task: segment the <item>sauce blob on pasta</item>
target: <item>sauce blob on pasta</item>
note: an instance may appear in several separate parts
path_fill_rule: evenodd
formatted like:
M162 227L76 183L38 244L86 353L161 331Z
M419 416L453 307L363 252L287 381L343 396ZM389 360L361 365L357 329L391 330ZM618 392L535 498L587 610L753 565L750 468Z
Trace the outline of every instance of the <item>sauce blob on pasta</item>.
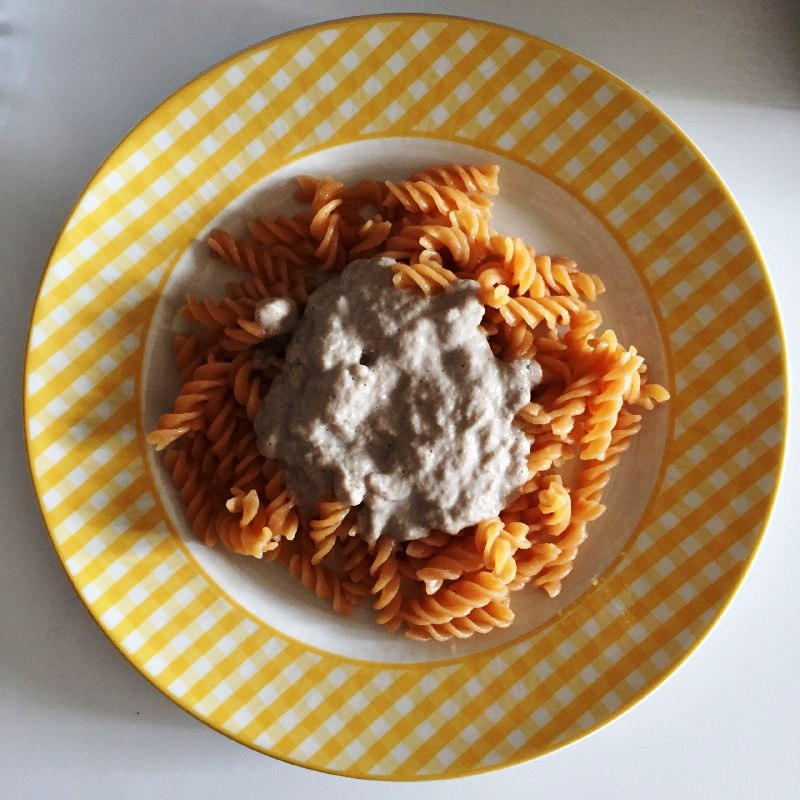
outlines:
M273 382L254 421L262 455L280 460L285 469L287 486L301 510L311 515L319 501L333 498L356 509L359 535L371 542L383 535L399 541L421 538L434 529L453 534L497 513L516 497L527 477L528 440L512 419L530 401L531 389L541 381L540 364L529 358L506 362L497 360L479 327L484 311L476 281L456 280L443 292L428 298L393 287L393 259L356 260L313 294L287 349L285 366Z

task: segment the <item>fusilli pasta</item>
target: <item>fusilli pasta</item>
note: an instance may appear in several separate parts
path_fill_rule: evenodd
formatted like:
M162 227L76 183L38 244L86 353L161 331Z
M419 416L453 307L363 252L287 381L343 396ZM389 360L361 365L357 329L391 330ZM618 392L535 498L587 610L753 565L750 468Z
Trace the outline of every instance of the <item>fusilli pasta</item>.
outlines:
M207 238L212 255L247 274L243 281L230 283L221 301L188 296L180 314L196 331L175 337L174 348L181 388L170 411L162 415L146 440L164 453L164 463L179 491L192 531L210 547L218 543L239 554L283 562L299 583L346 615L363 600L372 606L376 621L392 632L404 625L407 638L440 641L471 636L512 624L510 594L532 583L554 598L571 570L590 523L603 512L602 494L617 463L641 424L631 407L647 411L670 397L664 386L649 382L645 363L634 347L624 347L611 330L598 334L603 318L589 306L605 288L602 280L565 257L541 254L521 239L496 232L491 225L491 197L499 193L497 166L435 165L400 181L364 180L349 186L330 177L299 176L296 199L307 207L295 214L252 219L243 238L217 228ZM258 320L257 304L266 298L291 297L302 309L313 291L352 260L380 255L396 258L393 281L398 290L436 295L460 277L476 280L485 312L481 328L498 359L536 358L544 379L515 420L529 441L528 476L517 497L496 515L455 534L433 531L421 539L405 542L382 538L370 543L359 536L355 512L333 496L321 501L310 520L297 511L280 465L259 454L253 422L273 378L282 370L286 340L270 340Z

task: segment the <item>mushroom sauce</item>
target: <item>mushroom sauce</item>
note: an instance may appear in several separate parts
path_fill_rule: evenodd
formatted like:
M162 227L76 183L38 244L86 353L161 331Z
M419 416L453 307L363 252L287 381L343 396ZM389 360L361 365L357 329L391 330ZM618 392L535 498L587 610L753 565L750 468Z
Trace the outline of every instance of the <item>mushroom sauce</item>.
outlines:
M535 360L500 361L494 356L484 333L479 328L484 311L476 281L457 280L440 294L429 297L394 287L391 258L353 261L341 274L314 292L292 336L282 372L275 379L256 417L259 451L283 463L288 488L302 511L312 515L318 501L334 499L356 508L359 535L370 541L384 534L399 541L420 538L433 529L454 533L497 513L516 497L527 477L528 442L522 431L512 423L517 412L530 401L531 389L541 381L541 369ZM292 316L288 309L281 308L280 323ZM275 319L276 334L287 329Z

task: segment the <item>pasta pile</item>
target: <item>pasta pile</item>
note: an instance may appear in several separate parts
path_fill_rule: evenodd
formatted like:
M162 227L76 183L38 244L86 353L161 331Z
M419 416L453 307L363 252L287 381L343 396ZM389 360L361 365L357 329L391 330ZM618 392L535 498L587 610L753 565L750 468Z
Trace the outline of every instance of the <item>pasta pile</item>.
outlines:
M171 412L163 415L147 441L162 450L195 534L211 547L218 542L235 553L284 562L293 576L344 615L364 601L373 607L376 621L392 631L404 627L407 638L442 640L467 637L513 623L510 594L531 583L555 598L570 571L589 524L605 511L600 498L615 465L640 427L639 409L650 409L670 396L662 386L648 382L645 363L634 347L624 347L611 329L600 333L601 315L589 305L604 288L600 277L581 271L571 259L538 254L521 239L500 234L491 227L491 197L498 193L498 166L446 166L428 169L400 182L367 180L348 186L331 178L299 177L296 197L304 209L292 215L252 219L246 239L215 229L208 240L214 255L246 274L240 282L230 283L221 302L189 296L180 313L197 331L174 339L181 389ZM317 286L352 260L381 256L397 259L393 281L399 291L436 294L459 276L477 280L486 312L481 327L499 359L537 358L544 379L516 420L529 441L528 478L516 500L497 515L453 535L433 530L423 539L399 543L385 537L370 545L358 535L352 510L329 496L310 520L295 507L280 465L259 455L252 421L272 381L281 368L286 344L267 339L253 312L260 299L291 296L301 308ZM563 467L573 459L575 479L565 482Z

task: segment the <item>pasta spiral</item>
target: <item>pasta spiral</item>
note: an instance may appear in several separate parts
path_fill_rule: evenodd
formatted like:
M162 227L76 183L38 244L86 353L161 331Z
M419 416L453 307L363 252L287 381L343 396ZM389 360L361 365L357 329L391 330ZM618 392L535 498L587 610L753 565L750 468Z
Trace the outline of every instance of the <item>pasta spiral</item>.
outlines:
M435 624L424 624L410 625L406 633L406 638L422 641L433 640L440 642L453 638L464 639L468 638L476 633L485 634L495 628L506 628L514 621L514 614L509 605L493 598L485 606L472 608L466 616L454 618L446 622Z
M505 584L511 583L516 574L516 563L513 557L518 549L527 549L531 543L527 540L528 526L520 522L511 523L507 527L499 517L480 522L476 527L475 538L476 547L482 555L483 565Z
M313 215L303 213L294 217L282 216L272 219L263 217L256 219L249 223L248 227L251 234L260 244L271 245L283 244L288 245L296 245L302 242L310 242L310 236L309 226Z
M399 288L406 288L415 286L426 295L430 295L440 292L456 280L456 275L452 272L434 261L420 262L409 265L397 263L393 267L394 273L393 284Z
M412 626L448 623L455 619L465 617L474 609L486 606L491 600L506 601L509 590L504 582L490 572L482 571L462 578L428 596L411 599L402 613L403 618Z
M560 474L544 476L541 487L538 493L539 507L547 536L559 536L566 528L570 522L571 516L571 498L568 489L564 486Z
M257 257L258 252L253 242L236 240L232 235L222 229L216 229L209 234L208 243L210 250L225 262L255 274L259 273L259 265Z
M497 195L499 191L498 179L499 169L498 165L466 166L451 164L446 166L434 167L411 176L411 181L425 181L434 185L451 187L470 194L484 193L490 195Z
M216 533L213 523L217 510L211 488L201 474L201 464L196 460L190 458L186 448L167 450L164 458L165 464L180 492L181 500L185 503L187 517L195 535L208 546L213 546L216 542Z
M453 262L457 268L466 268L470 265L471 255L469 239L464 231L447 225L435 224L411 225L403 229L401 242L416 241L415 246L423 250L446 254Z
M349 260L353 260L357 258L366 258L375 255L379 250L388 237L391 231L392 223L379 218L376 220L369 220L362 225L357 231L359 242L352 247L349 252Z
M338 613L349 616L357 600L349 594L339 578L335 573L319 564L314 564L309 556L303 553L294 553L289 560L289 571L291 575L299 580L304 587L323 599L330 599L334 610Z
M318 564L330 553L336 541L339 530L345 521L351 508L337 500L320 502L319 505L317 518L310 520L310 536L315 545L315 552L311 558L312 564Z
M580 301L568 296L552 296L539 298L523 297L513 297L501 308L501 312L511 325L519 324L520 321L525 323L529 328L534 329L543 321L550 330L555 329L557 325L564 325L568 323L570 315L582 309L583 305Z
M456 580L466 573L476 572L483 566L484 560L475 545L476 541L463 541L457 539L448 543L439 551L421 560L425 563L416 569L414 577L424 584L426 594L433 594L441 588L445 581Z
M611 433L616 424L618 415L622 407L624 396L628 389L635 373L643 361L634 348L625 350L614 341L610 345L612 352L612 365L601 379L598 393L589 399L587 406L588 416L585 433L581 440L583 447L580 456L582 460L603 460L607 449L611 442Z
M375 579L370 593L376 595L373 605L377 612L376 621L391 631L397 630L401 623L400 613L402 602L402 597L399 590L401 581L395 553L395 543L390 539L382 538L378 542L372 563L369 569L369 574Z
M196 368L190 381L185 383L175 401L173 412L160 416L157 429L146 436L146 441L160 451L191 430L196 430L202 427L206 404L215 392L227 384L228 363L210 362Z
M435 553L440 552L451 540L450 534L439 531L433 531L425 537L406 543L405 551L408 556L419 559L429 558Z
M538 272L535 259L535 252L520 239L515 237L495 235L490 238L490 251L500 259L499 263L510 272L509 285L517 287L517 292L520 296L543 297L546 292L545 285Z
M437 213L445 217L452 211L463 209L470 209L474 212L476 206L479 202L478 196L472 198L457 188L445 186L438 186L424 181L403 181L397 184L386 180L388 194L382 205L390 207L398 203L402 205L405 210L411 213L432 214ZM477 207L484 208L489 204L485 201Z
M575 263L568 259L554 258L544 255L534 257L536 273L541 276L544 283L553 294L566 294L576 299L582 296L591 302L595 300L597 295L605 291L605 287L601 279L596 275L580 272Z

